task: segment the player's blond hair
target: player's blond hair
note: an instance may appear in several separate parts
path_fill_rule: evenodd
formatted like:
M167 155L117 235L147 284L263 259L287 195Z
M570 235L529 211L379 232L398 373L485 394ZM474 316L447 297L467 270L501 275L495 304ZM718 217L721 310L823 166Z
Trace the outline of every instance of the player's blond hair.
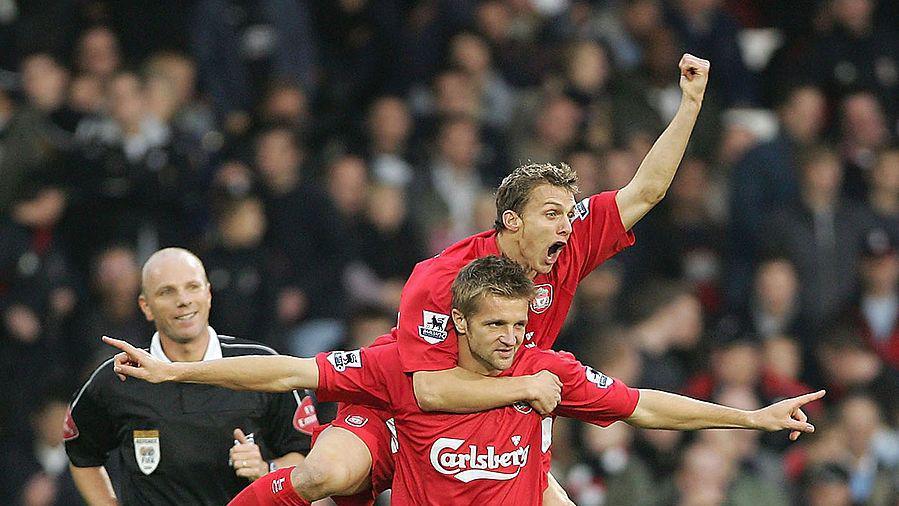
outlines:
M566 163L561 162L557 164L547 163L530 163L517 168L504 178L497 190L495 200L497 213L494 226L497 231L504 231L503 214L507 211L512 211L520 215L528 201L534 188L546 184L565 189L574 194L578 193L578 178L576 172Z
M467 317L477 312L482 298L489 294L511 299L532 299L535 291L533 282L528 278L523 267L508 258L495 256L488 256L474 260L463 268L457 275L452 286L452 307Z

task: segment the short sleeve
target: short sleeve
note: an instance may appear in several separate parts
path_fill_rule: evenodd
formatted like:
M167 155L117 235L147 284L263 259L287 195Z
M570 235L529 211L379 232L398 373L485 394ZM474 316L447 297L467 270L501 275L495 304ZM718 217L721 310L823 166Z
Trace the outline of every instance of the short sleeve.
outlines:
M546 368L558 375L563 384L561 402L555 411L556 415L576 419L604 427L614 422L628 418L633 414L639 399L639 390L629 387L619 380L605 375L589 366L583 365L569 353L548 352L553 354L553 364Z
M439 272L425 264L420 264L412 274L403 290L399 311L399 319L396 331L403 371L409 373L420 371L436 371L450 369L457 365L458 357L458 341L451 318L452 299L451 286L457 272L446 267Z
M105 465L110 452L120 444L116 439L117 431L111 416L109 412L99 400L96 373L76 395L66 415L64 430L65 449L72 464L77 467L96 467Z
M622 250L634 244L635 240L633 232L625 230L621 218L616 200L617 191L608 191L591 196L575 204L575 217L572 223L572 232L571 239L575 252L572 257L577 263L576 270L580 279L584 278L599 265Z
M400 372L395 347L387 346L354 350L325 352L316 355L316 361L319 372L319 384L316 393L318 400L325 402L338 401L347 403L358 404L381 409L388 409L390 405L390 380L396 381L404 377Z
M319 425L316 408L316 404L312 396L304 390L285 393L271 394L271 398L267 417L264 438L274 457L278 457L291 452L298 452L306 455L311 448L311 437L314 429Z

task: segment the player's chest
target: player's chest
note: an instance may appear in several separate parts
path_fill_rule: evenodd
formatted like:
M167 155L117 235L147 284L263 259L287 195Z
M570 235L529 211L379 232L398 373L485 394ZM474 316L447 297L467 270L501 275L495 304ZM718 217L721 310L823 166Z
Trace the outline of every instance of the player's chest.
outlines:
M416 466L449 483L488 484L512 480L529 471L532 466L539 468L542 449L541 418L526 403L484 413L468 415L423 415L397 419L396 425L401 451L405 445L412 460L417 462Z
M535 280L535 295L530 304L524 346L531 347L549 348L563 325L572 303L576 287L554 277L538 276Z

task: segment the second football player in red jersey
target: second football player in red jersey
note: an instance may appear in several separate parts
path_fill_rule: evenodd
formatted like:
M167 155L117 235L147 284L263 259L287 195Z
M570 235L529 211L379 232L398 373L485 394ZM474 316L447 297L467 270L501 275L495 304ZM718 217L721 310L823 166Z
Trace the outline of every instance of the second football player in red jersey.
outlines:
M420 406L427 411L468 413L524 401L543 412L551 411L554 400L534 378L483 378L456 367L457 341L450 320L450 285L459 269L473 259L489 255L504 255L526 268L538 289L531 306L525 346L550 349L567 315L578 283L598 265L635 241L630 229L664 196L679 165L702 102L708 79L709 62L686 54L679 63L682 100L678 112L642 162L631 182L617 191L598 194L575 203L577 177L566 165L534 164L518 168L503 181L497 192L495 229L462 240L435 257L417 265L403 290L394 337L399 341L403 369L413 374L415 395ZM366 489L371 469L371 486L375 493L389 486L391 436L385 423L391 423L384 413L364 406L346 405L341 408L335 421L320 434L302 467L306 476L300 492L309 499ZM548 504L571 504L558 485L547 490ZM371 503L371 493L337 503L343 505ZM548 454L543 465L549 470Z
M416 401L411 380L403 371L396 342L354 351L325 352L313 359L282 357L242 357L210 362L166 364L124 342L104 338L109 343L127 352L116 357L114 371L155 382L172 380L213 384L238 389L274 391L296 388L317 388L321 399L355 401L388 410L395 416L399 446L392 498L393 504L500 504L541 504L545 472L538 456L548 450L546 419L526 405L518 404L474 414L424 413ZM535 288L519 265L507 259L492 256L475 260L461 271L452 286L452 321L459 335L459 366L477 376L505 376L545 370L553 373L562 384L562 401L553 413L603 425L622 419L638 427L670 429L745 428L772 430L790 429L792 439L813 430L800 406L823 396L823 391L791 399L751 412L724 407L662 392L633 389L577 361L571 354L521 347ZM310 504L293 491L299 474L283 469L259 479L232 501L236 505Z

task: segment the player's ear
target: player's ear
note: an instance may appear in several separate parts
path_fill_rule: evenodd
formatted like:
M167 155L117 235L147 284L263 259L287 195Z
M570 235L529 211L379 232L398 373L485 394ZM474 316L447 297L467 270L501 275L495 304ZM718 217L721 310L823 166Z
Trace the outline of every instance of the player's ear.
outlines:
M502 215L502 221L505 228L512 232L516 232L521 226L521 217L515 211L509 210L505 210Z
M141 294L138 299L139 306L144 314L147 321L153 321L154 319L153 315L145 296Z
M467 323L464 317L461 312L454 308L453 308L451 313L454 325L458 334L467 334Z

